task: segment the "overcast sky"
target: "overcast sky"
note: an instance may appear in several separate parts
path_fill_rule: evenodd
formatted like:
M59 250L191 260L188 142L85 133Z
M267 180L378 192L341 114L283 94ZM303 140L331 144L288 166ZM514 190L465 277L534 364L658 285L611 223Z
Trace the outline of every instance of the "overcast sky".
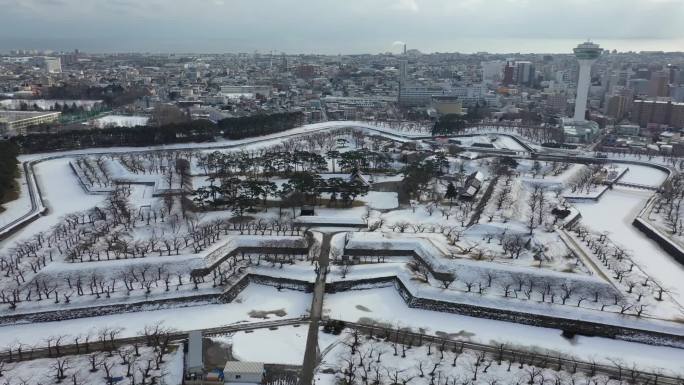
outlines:
M684 50L684 0L0 0L0 49L25 48L80 49L93 52L136 51L166 52L252 52L327 53L374 53L400 49L394 42L405 41L409 47L426 52L468 52L479 51L502 52L568 52L577 42L590 38L607 48L643 50Z

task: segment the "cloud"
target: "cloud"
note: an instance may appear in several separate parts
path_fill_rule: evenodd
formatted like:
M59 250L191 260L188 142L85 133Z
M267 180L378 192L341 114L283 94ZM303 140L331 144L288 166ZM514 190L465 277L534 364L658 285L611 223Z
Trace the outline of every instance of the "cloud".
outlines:
M398 0L393 6L394 9L402 11L418 12L419 11L419 7L416 0Z
M47 48L57 40L71 39L65 48L92 46L94 50L116 50L127 47L131 50L211 50L220 52L253 51L321 52L326 53L377 52L389 49L388 44L399 37L410 42L411 47L425 51L473 51L476 39L498 41L497 45L481 45L482 50L506 50L510 52L524 49L514 39L559 39L582 40L589 36L599 42L605 39L635 39L639 38L682 39L684 35L684 0L370 0L87 0L0 0L0 39L4 42L0 49L17 48L27 41L43 41L42 47ZM568 43L563 43L557 50L565 50Z

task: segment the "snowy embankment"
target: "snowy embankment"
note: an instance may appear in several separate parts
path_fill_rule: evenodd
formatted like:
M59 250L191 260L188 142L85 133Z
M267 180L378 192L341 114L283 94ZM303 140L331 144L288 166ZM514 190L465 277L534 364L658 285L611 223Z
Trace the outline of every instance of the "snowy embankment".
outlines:
M433 271L454 273L459 281L469 280L478 281L490 274L498 281L509 279L512 281L519 276L523 281L536 280L551 280L553 285L557 286L563 284L573 285L588 291L595 289L610 293L613 289L611 285L598 277L553 271L543 269L519 266L486 261L481 261L459 258L450 250L439 235L399 233L388 233L368 232L368 233L352 233L345 249L413 251L432 267Z
M353 128L365 131L369 133L384 136L393 140L408 141L413 137L425 135L413 134L356 121L331 121L306 125L281 132L267 135L236 140L229 140L221 139L215 142L201 143L178 143L174 144L140 147L119 147L82 149L47 153L39 153L23 155L18 158L20 162L60 157L83 155L141 153L150 151L183 150L204 150L242 148L249 145L248 149L257 149L262 146L268 146L281 143L283 138L292 137L342 128Z
M622 359L629 367L633 363L640 368L655 370L662 369L679 374L682 370L681 362L684 358L684 354L681 349L653 346L605 338L577 336L571 339L564 338L559 330L439 312L408 308L394 288L381 288L363 291L363 296L354 291L326 295L324 311L329 317L354 322L367 322L371 320L381 323L385 323L394 328L409 328L433 335L447 335L455 339L462 339L480 343L495 345L503 343L511 347L541 351L554 351L587 360L594 360L608 364L610 359Z
M119 287L107 297L87 295L83 296L71 296L70 303L61 303L34 301L22 302L16 311L6 307L0 308L0 316L15 316L39 314L50 312L73 311L79 312L89 309L94 312L101 308L120 306L130 312L138 306L149 309L150 303L170 301L161 306L168 307L200 306L212 302L233 285L249 274L257 275L261 277L314 283L316 275L313 264L308 263L282 264L263 261L258 265L245 266L235 275L230 277L223 286L213 287L211 279L199 284L196 290L190 281L185 282L180 289L164 290L164 285L152 285L150 294L142 290L128 292L124 287ZM92 263L51 263L36 276L36 280L65 280L75 273L85 277L121 277L137 267L153 271L160 267L168 271L172 268L174 272L185 273L205 266L202 258L196 255L153 257L104 261ZM176 287L175 280L171 287Z
M97 330L108 327L116 327L123 328L120 337L132 337L140 334L146 326L153 325L160 322L166 327L179 331L186 331L218 327L234 324L265 321L263 317L257 318L250 316L250 312L272 312L267 319L288 319L307 315L311 302L311 295L300 291L278 290L273 287L249 284L232 303L217 304L120 314L32 324L0 326L0 346L12 346L18 343L34 346L44 346L47 337L63 335L69 337L80 335L95 335ZM277 315L272 313L278 311Z
M20 169L20 176L16 179L19 195L16 199L1 205L5 209L0 214L0 228L20 218L27 213L31 211L31 201L28 190L27 179L25 178L23 170Z
M115 190L115 184L134 184L147 185L151 187L152 191L151 195L154 196L166 193L177 193L179 188L175 189L165 180L166 176L158 173L142 174L137 174L132 172L122 165L120 161L116 159L104 159L103 166L107 171L110 185L106 186L98 186L94 185L89 181L84 172L75 162L69 162L81 184L87 192L92 194L109 193Z
M328 282L343 281L352 281L383 277L400 279L412 296L419 298L449 303L460 304L510 312L515 312L563 319L584 321L602 325L608 325L655 332L684 337L684 330L679 323L621 315L616 313L577 307L569 303L565 305L510 297L506 298L499 294L485 293L481 295L476 292L466 292L442 288L438 286L440 282L434 282L430 285L420 283L416 278L415 274L406 267L405 263L361 265L354 266L343 279L340 273L328 275Z
M263 235L236 235L231 237L226 242L220 243L214 248L210 249L208 253L205 253L203 258L207 267L212 266L240 248L252 248L256 247L277 248L306 248L307 246L305 237L299 236L285 236Z

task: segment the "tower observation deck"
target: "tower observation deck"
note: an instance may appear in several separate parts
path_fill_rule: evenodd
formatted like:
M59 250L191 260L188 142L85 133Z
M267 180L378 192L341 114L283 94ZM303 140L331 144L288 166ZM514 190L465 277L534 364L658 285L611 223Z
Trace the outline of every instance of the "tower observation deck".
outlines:
M599 57L603 51L597 44L590 42L586 42L577 46L573 51L579 62L579 76L577 84L576 100L575 105L574 121L581 122L585 120L585 114L591 76L591 66Z
M600 45L590 42L586 42L579 45L573 49L574 53L578 60L596 60L601 54L603 50L598 46Z

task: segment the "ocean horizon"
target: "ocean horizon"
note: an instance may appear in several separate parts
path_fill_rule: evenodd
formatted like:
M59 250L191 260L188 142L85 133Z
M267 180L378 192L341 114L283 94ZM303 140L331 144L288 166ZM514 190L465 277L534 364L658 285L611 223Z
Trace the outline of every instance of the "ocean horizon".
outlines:
M241 39L221 38L204 38L200 37L179 39L153 38L133 38L119 39L87 37L69 38L47 38L43 39L19 37L1 37L0 42L0 53L18 49L27 49L65 51L71 51L77 48L84 52L95 53L124 53L128 52L151 53L232 53L247 52L301 54L374 54L388 52L399 53L401 48L391 42L373 40L330 42L324 45L316 44L311 41L283 41L281 47L264 47L247 43ZM588 39L568 38L513 38L467 37L460 37L432 39L423 42L418 41L408 44L408 49L416 49L424 53L445 52L471 53L482 52L506 54L511 53L530 53L547 54L571 53L574 46ZM608 50L622 52L658 51L673 52L684 52L684 38L674 39L660 38L638 39L607 39L595 38L591 40Z

